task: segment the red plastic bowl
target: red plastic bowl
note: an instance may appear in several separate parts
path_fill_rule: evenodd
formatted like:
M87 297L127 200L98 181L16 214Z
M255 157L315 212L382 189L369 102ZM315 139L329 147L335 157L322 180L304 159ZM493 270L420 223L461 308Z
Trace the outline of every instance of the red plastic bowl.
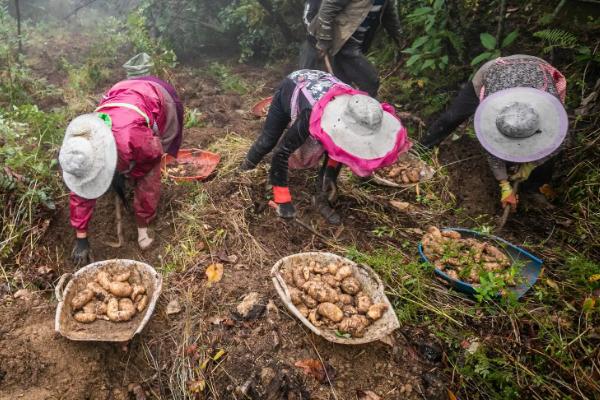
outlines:
M192 181L205 179L213 173L220 160L221 156L218 154L198 149L183 149L178 152L177 159L168 154L163 155L161 162L161 167L163 174L176 181ZM197 169L192 176L178 176L170 174L168 168L178 164L193 164Z
M258 117L265 117L268 113L268 111L272 101L272 97L268 97L260 101L253 106L251 111L253 115L257 116Z

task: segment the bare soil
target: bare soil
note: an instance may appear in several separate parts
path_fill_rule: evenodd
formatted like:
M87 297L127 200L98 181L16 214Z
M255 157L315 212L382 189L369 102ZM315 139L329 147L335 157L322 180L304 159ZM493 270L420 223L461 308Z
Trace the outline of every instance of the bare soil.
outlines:
M340 247L330 246L299 226L279 220L265 205L265 175L262 171L249 177L224 174L195 185L164 182L158 218L152 228L156 241L151 250L143 252L138 249L133 215L127 211L124 223L125 245L117 250L103 243L115 240L112 194L99 199L89 232L95 259L126 258L146 262L165 273L164 289L154 316L141 335L126 344L72 342L54 333L54 314L57 302L51 290L58 276L75 270L69 259L74 239L66 197L52 220L38 252L30 261L23 276L30 276L42 266L52 270L46 283L33 286L30 299L5 294L0 301L0 399L127 399L127 385L140 383L149 398L174 399L177 382L190 394L189 385L203 377L208 387L197 398L224 399L354 399L358 390L371 390L385 399L438 399L446 396L442 367L443 346L430 333L405 325L394 336L394 346L379 343L350 347L331 344L309 332L285 310L272 285L268 272L275 261L286 255L310 250L339 252ZM280 77L290 71L241 67L236 72L259 87L246 97L222 91L214 79L201 75L200 70L179 69L172 80L188 108L197 108L202 114L203 125L185 131L184 147L206 148L231 133L253 140L259 133L262 121L251 116L249 110L258 99L271 95ZM472 139L465 137L442 146L440 161L448 166L450 187L457 198L457 206L465 210L462 219L498 214L497 189L479 145ZM371 233L381 223L362 210L366 200L352 195L352 186L369 184L343 178L338 209L344 221L344 228L330 227L309 207L315 171L293 172L290 184L302 219L326 236L335 237L341 247L355 244L365 251L378 246L384 240ZM177 246L188 221L179 214L200 185L209 202L199 211L203 226L193 246L193 259L186 268L173 270L167 255ZM293 365L298 361L311 358L322 359L336 371L330 382L320 383ZM266 310L251 320L240 320L233 311L244 295L257 291ZM410 214L393 216L398 229L424 228L428 221ZM224 279L209 287L203 271L213 262L225 262ZM416 245L419 235L404 232L402 237L384 239L389 246L409 238ZM166 304L175 299L183 307L181 313L166 315ZM200 365L221 348L226 354L201 371ZM510 222L505 237L519 236L519 222ZM457 216L440 216L437 225L461 222ZM413 202L414 193L406 192L398 197ZM540 237L547 232L547 226L539 226ZM187 349L192 344L199 346L197 352ZM417 257L414 248L409 256ZM380 209L390 210L384 203Z

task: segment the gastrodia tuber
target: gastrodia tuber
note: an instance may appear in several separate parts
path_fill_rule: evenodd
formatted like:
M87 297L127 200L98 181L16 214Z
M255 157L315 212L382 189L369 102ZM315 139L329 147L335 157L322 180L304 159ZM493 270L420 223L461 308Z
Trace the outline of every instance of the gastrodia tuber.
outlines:
M94 296L94 292L91 290L86 288L73 297L71 301L71 306L73 310L77 310L80 309L90 301Z
M344 315L341 309L334 304L326 302L319 304L317 309L318 313L322 316L334 322L338 322L343 319Z

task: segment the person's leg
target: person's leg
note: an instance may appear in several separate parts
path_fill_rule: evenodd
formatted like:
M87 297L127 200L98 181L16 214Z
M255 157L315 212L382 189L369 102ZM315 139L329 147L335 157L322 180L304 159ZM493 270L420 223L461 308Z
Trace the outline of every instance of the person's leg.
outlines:
M290 98L285 94L292 89L287 86L294 85L293 81L286 79L274 95L261 135L257 139L250 149L246 157L246 161L249 162L252 168L256 166L262 159L266 155L276 146L285 129L290 121L289 106L284 103Z
M316 69L319 63L319 56L317 50L313 44L312 44L308 38L303 44L301 48L300 58L299 63L299 69Z
M335 57L336 63L336 73L339 73L339 78L348 84L356 85L358 89L367 92L371 97L376 97L378 92L380 82L377 70L365 56L359 52L341 52Z
M453 131L461 124L474 114L480 102L474 88L473 84L470 80L460 91L447 110L439 116L437 120L431 125L421 140L421 144L430 148L439 144Z
M528 179L522 183L522 188L523 192L536 193L540 193L539 189L545 184L549 184L551 180L553 175L554 167L556 160L556 156L548 160L534 169L531 173Z

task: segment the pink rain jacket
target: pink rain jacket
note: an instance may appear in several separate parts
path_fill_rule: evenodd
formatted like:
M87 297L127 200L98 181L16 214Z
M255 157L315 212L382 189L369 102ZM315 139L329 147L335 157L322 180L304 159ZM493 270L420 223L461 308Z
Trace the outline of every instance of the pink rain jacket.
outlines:
M175 114L175 104L172 98L165 98L169 95L158 83L144 80L126 80L118 83L108 90L96 111L109 114L112 124L112 130L116 143L118 155L117 170L130 178L134 184L134 201L133 206L138 226L143 227L148 225L155 216L160 194L160 162L163 150L168 148L175 136L171 123ZM70 223L78 231L86 231L97 200L84 199L71 192L70 197ZM137 107L149 120L133 109L115 105L115 103L123 103ZM169 129L165 129L169 123Z

